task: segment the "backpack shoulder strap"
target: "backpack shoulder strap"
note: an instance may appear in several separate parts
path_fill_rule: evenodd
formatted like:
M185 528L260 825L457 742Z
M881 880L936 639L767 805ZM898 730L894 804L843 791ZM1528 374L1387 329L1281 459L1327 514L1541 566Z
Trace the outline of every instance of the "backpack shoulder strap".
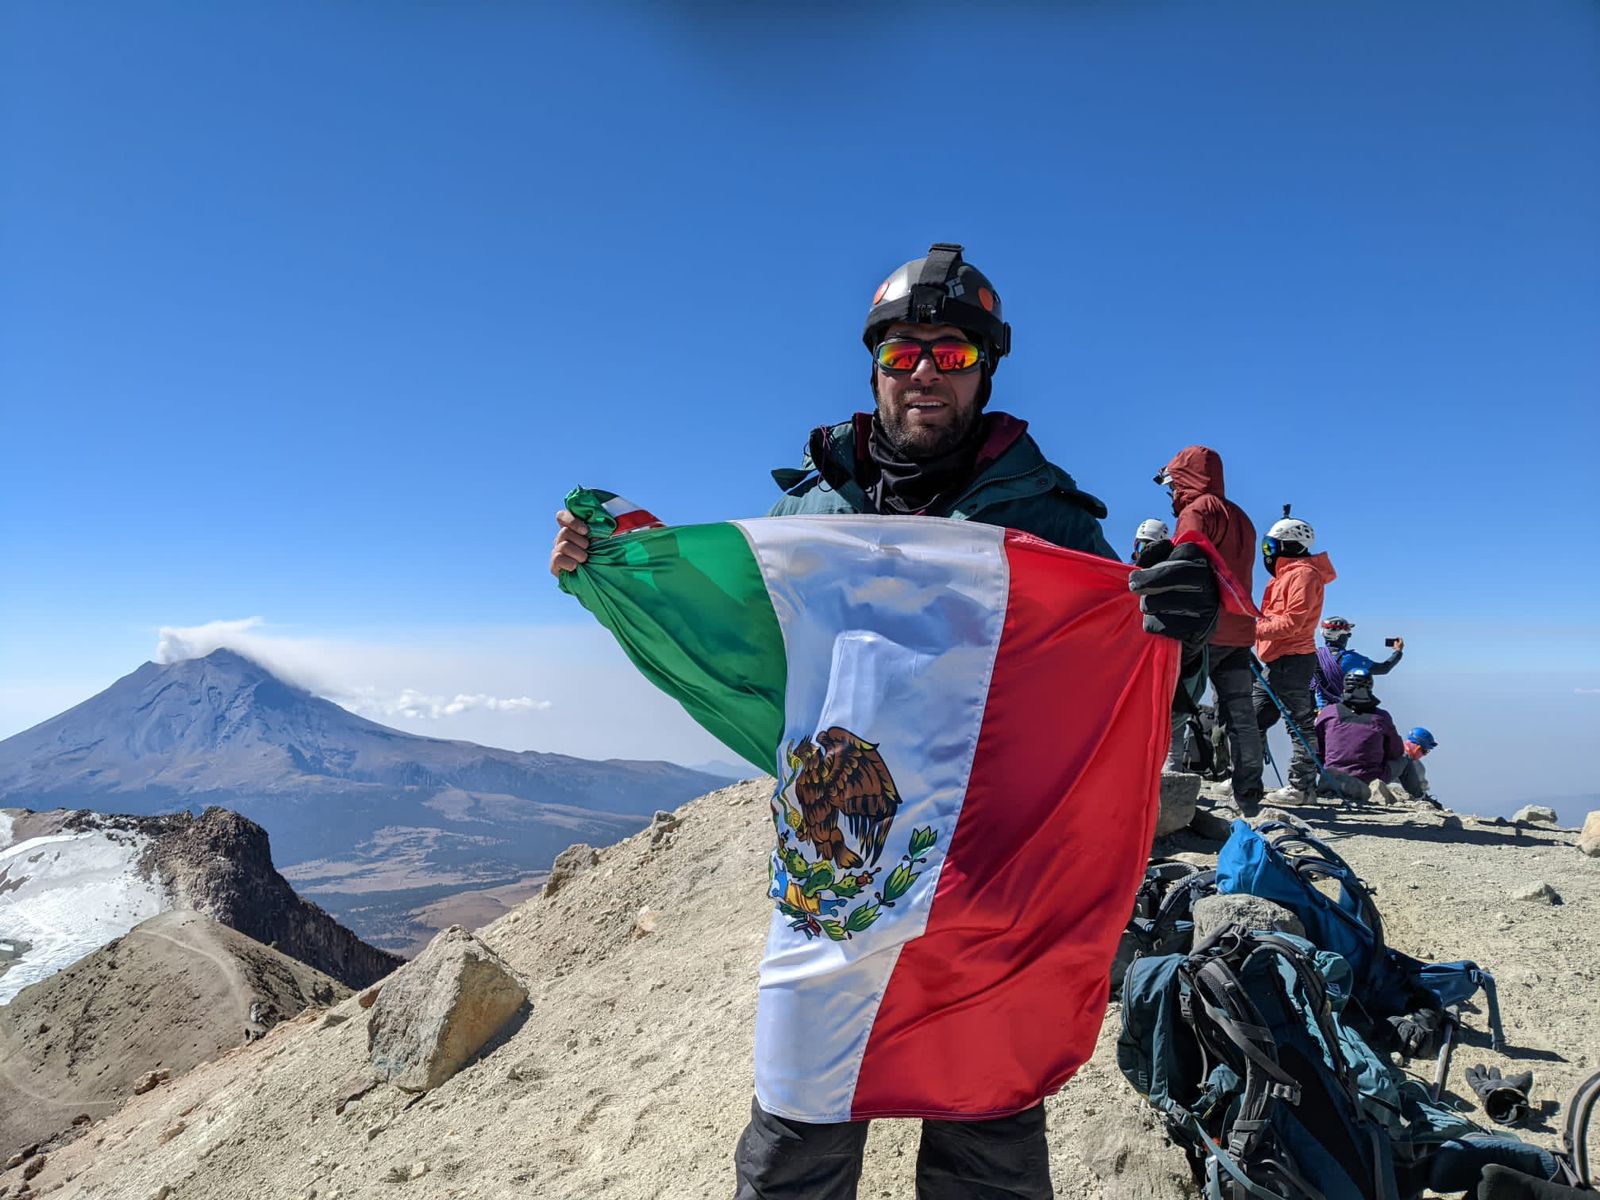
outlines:
M1295 871L1309 882L1320 878L1335 881L1353 902L1359 918L1371 932L1374 940L1374 963L1381 960L1387 948L1382 918L1372 898L1373 888L1357 874L1343 858L1320 838L1285 822L1269 822L1256 829Z
M1171 886L1161 901L1156 913L1157 922L1171 915L1175 910L1186 909L1192 912L1194 902L1203 894L1210 894L1216 890L1216 871L1211 869L1202 871L1198 870Z
M1567 1106L1567 1117L1563 1132L1563 1144L1562 1167L1573 1174L1577 1186L1595 1188L1598 1181L1591 1171L1588 1155L1588 1135L1595 1108L1600 1099L1600 1071L1596 1071L1580 1084Z

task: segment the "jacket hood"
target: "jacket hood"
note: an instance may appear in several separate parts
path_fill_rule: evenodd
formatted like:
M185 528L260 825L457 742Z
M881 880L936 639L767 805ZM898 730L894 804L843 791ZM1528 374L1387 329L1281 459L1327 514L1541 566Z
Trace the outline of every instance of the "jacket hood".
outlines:
M1175 511L1179 511L1204 495L1212 495L1225 500L1223 464L1221 456L1214 450L1204 446L1194 445L1183 449L1166 465L1165 470L1172 480Z
M1279 559L1275 578L1283 581L1291 570L1312 570L1319 576L1324 584L1334 581L1337 575L1327 552L1319 552L1308 556Z

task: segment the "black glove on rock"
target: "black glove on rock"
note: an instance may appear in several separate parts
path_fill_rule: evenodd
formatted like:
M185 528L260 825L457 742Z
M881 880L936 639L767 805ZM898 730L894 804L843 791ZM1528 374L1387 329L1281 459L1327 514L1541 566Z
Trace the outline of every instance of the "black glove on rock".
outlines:
M1498 1123L1509 1125L1521 1124L1528 1117L1530 1109L1528 1093L1534 1079L1531 1071L1504 1077L1499 1068L1476 1065L1468 1068L1465 1073L1465 1080L1478 1097L1486 1114Z
M1594 1192L1539 1179L1499 1164L1491 1164L1484 1167L1476 1195L1478 1200L1584 1200L1595 1196Z
M1129 577L1129 590L1139 596L1145 631L1193 644L1204 644L1214 630L1221 607L1218 585L1211 564L1199 546L1189 543L1178 545L1164 540L1148 546L1138 559L1138 567Z
M1393 1033L1396 1047L1403 1056L1410 1058L1429 1056L1437 1052L1442 1020L1441 1014L1435 1009L1421 1009L1399 1016L1386 1018Z

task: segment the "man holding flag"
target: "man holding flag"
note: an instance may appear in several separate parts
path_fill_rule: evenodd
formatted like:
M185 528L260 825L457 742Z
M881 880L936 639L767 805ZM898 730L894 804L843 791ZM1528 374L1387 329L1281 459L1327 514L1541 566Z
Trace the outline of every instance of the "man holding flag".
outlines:
M780 780L770 809L777 841L768 888L776 910L761 974L755 1104L736 1153L738 1200L844 1200L855 1195L870 1118L923 1117L916 1190L922 1200L1051 1196L1043 1105L1091 1053L1107 1003L1107 972L1149 850L1179 653L1200 654L1218 618L1218 580L1204 542L1157 543L1130 576L1101 533L1105 507L1044 456L1019 419L986 409L995 368L1012 344L997 292L955 245L938 243L879 286L865 324L875 410L811 432L802 468L772 473L785 493L766 520L667 529L611 494L576 491L560 514L550 570L611 630L638 666L726 744Z

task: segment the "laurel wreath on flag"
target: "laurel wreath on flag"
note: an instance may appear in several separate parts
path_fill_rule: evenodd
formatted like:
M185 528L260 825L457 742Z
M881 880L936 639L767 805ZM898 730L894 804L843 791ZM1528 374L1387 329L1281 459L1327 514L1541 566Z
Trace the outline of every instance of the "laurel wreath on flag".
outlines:
M874 882L881 868L838 875L830 862L807 860L789 841L790 831L778 826L778 845L769 867L770 892L780 912L790 919L790 928L803 933L808 940L823 935L834 941L846 941L878 921L884 907L894 907L920 876L930 853L939 837L931 827L913 829L907 852L883 880L882 886L866 899L862 893Z

